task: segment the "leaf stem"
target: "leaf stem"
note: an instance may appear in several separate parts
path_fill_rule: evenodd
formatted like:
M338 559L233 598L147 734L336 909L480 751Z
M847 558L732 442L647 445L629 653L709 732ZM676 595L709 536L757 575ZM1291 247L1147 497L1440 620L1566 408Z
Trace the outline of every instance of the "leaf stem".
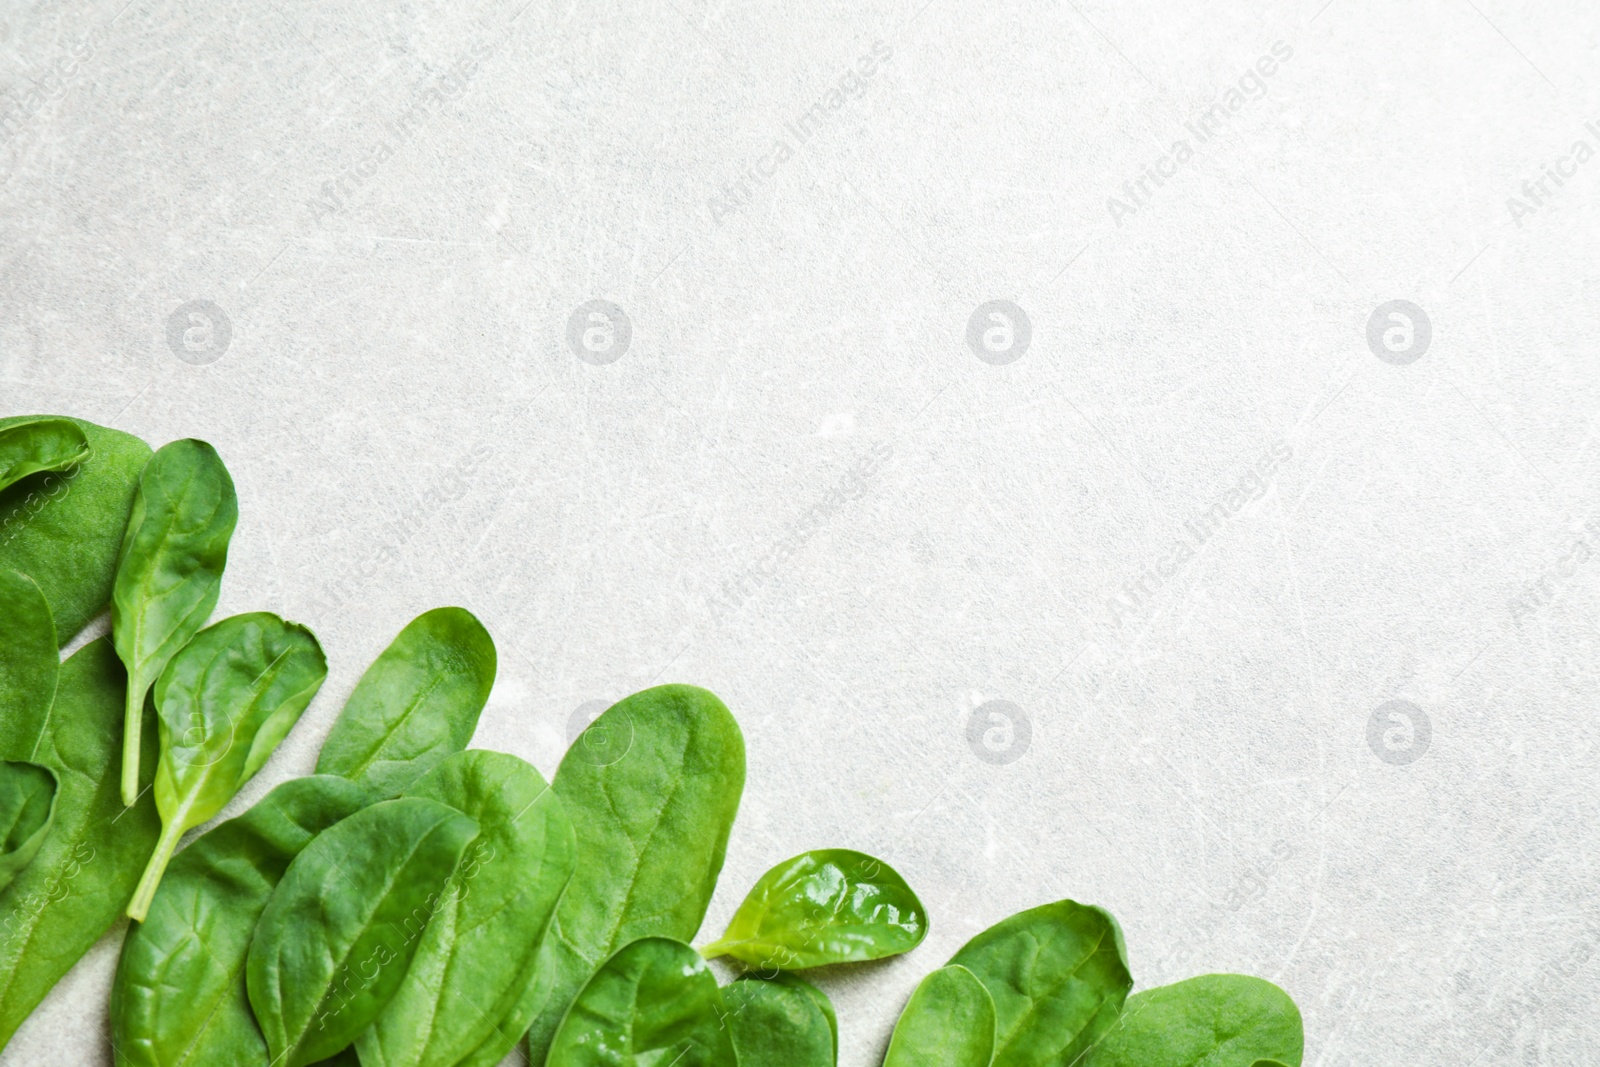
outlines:
M122 757L121 798L125 806L131 807L137 800L139 793L138 782L140 770L142 719L144 701L142 692L136 692L139 686L130 675L125 710L125 724Z
M174 817L170 822L164 822L162 832L125 913L134 921L144 922L156 891L178 843L185 831L182 819Z
M702 958L710 960L727 954L727 949L732 943L725 939L719 939L697 949Z

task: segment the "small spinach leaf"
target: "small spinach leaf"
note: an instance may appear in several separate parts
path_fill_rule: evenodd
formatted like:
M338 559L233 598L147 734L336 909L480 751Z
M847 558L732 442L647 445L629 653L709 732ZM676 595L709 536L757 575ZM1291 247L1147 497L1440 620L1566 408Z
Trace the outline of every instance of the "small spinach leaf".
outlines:
M748 974L722 988L726 1021L738 1058L739 1067L833 1067L836 1057L834 1024L822 1007L827 997L801 978L781 971L770 979Z
M929 927L925 908L899 874L880 860L849 849L809 851L779 864L762 876L737 910L722 938L701 950L708 959L725 954L753 967L799 969L839 963L874 960L910 951L923 940Z
M1281 988L1260 978L1215 973L1148 990L1128 998L1117 1021L1085 1059L1085 1067L1252 1067L1263 1060L1276 1060L1291 1067L1299 1067L1304 1050L1301 1016L1292 999Z
M239 515L234 484L214 447L188 438L165 445L152 456L142 472L119 557L112 603L113 639L129 675L126 701L122 785L123 803L132 805L136 797L142 714L147 693L170 661L204 625L217 602L229 544Z
M574 831L556 796L535 768L513 755L472 749L449 757L411 786L406 795L438 800L475 819L481 830L447 891L436 901L403 984L374 1026L359 1037L355 1046L364 1067L490 1067L500 1062L526 1030L538 1005L534 973L540 942L576 864Z
M247 958L248 997L276 1067L302 1067L340 1052L376 1019L400 986L430 917L430 909L479 830L474 820L443 804L420 798L401 798L369 806L321 833L293 860L260 916Z
M642 937L660 936L688 942L698 931L719 874L744 783L745 759L743 736L728 709L712 693L689 685L664 685L628 697L601 714L580 736L562 760L552 784L576 830L579 864L540 951L539 975L544 998L529 1033L530 1062L542 1064L557 1026L571 1001L598 966L620 947Z
M52 614L42 589L30 578L15 571L0 570L0 747L10 752L31 751L44 729L56 694L61 664Z
M555 1035L545 1067L737 1067L739 1062L722 1019L726 1011L716 981L703 958L687 945L667 938L649 937L629 943L604 962L579 992Z
M88 441L82 429L69 419L45 417L18 421L0 427L0 492L23 478L42 472L61 472L87 459L90 453Z
M949 965L929 974L917 987L895 1027L883 1067L988 1067L994 1054L995 1004L985 987L966 967Z
M472 736L496 676L496 646L480 622L463 608L446 607L428 611L409 623L366 671L340 715L321 750L317 766L318 773L338 774L356 780L380 797L396 795L446 757L465 749Z
M108 639L91 642L63 664L54 702L25 719L0 721L0 758L35 763L52 770L59 783L52 826L35 858L0 895L0 1048L52 987L121 915L122 909L157 838L160 826L153 799L146 794L131 809L121 805L118 786L119 730L125 676ZM154 726L146 740L145 766L154 767Z
M120 549L142 469L152 453L148 445L131 435L75 419L70 421L84 434L90 449L89 457L71 468L28 476L0 492L0 570L14 569L31 576L40 586L54 614L59 642L67 643L110 602ZM0 420L0 430L39 420L36 416Z
M144 921L128 930L111 995L112 1042L118 1067L201 1067L222 1063L232 1067L268 1067L271 1055L248 1005L245 976L247 954L256 922L289 864L317 834L363 807L367 798L358 785L336 776L314 776L283 782L242 815L207 831L173 859Z
M1053 1067L1074 1062L1112 1024L1132 985L1122 935L1114 919L1102 909L1064 900L1015 914L971 939L949 962L966 967L983 983L993 999L996 1013L994 1067Z
M328 672L322 651L311 631L269 613L236 615L202 631L169 662L154 690L162 749L155 777L155 799L163 821L163 832L127 912L132 919L143 920L164 871L183 833L213 817L261 767L313 698Z
M37 854L52 823L58 780L50 770L36 764L14 761L0 761L0 891L10 884Z

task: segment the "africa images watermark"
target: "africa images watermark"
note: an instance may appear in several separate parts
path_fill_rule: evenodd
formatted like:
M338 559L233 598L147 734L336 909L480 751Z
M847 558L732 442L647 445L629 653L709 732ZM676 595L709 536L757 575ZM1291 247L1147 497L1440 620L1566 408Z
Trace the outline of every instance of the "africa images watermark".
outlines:
M713 221L720 225L725 218L751 202L758 188L775 177L780 167L795 156L800 148L825 129L844 107L848 99L858 99L865 94L880 65L890 61L894 54L893 48L880 40L874 42L869 53L858 58L853 68L847 68L836 84L793 121L784 123L784 133L774 137L771 149L761 155L737 178L724 184L721 195L713 193L707 201Z
M431 84L415 94L408 108L397 118L384 124L388 135L380 137L367 148L356 162L346 167L338 176L322 183L320 197L315 196L305 201L317 224L325 217L342 212L358 190L376 175L383 164L393 157L442 112L447 101L462 97L478 72L479 63L493 57L495 50L492 44L474 44L445 72L436 76Z
M1112 220L1121 228L1124 219L1151 203L1154 196L1151 186L1161 187L1195 157L1197 148L1208 144L1223 130L1230 119L1244 110L1247 105L1265 97L1269 91L1268 81L1294 54L1294 49L1281 39L1241 74L1236 83L1223 89L1210 107L1183 125L1193 139L1182 137L1176 139L1167 153L1145 168L1142 175L1122 184L1123 198L1112 196L1107 198L1107 208Z
M1270 483L1270 477L1293 457L1293 450L1287 442L1280 440L1258 458L1245 475L1210 506L1183 524L1183 533L1169 550L1144 569L1137 577L1124 583L1120 592L1108 598L1107 606L1114 623L1119 627L1144 610L1156 593L1185 565L1196 556L1198 551L1247 505L1264 496Z
M1593 559L1596 553L1596 542L1600 540L1600 518L1591 518L1583 523L1582 530L1559 558L1545 567L1537 578L1526 582L1522 590L1509 602L1510 621L1520 630L1524 619L1537 615L1553 603L1558 593L1579 570Z
M66 92L69 85L96 54L92 33L87 35L65 55L58 57L30 87L20 93L9 93L14 99L0 99L0 144L8 143L26 128L50 100L60 99Z
M1506 206L1512 220L1521 229L1524 219L1535 214L1558 194L1568 181L1577 176L1579 168L1595 158L1600 140L1600 120L1591 120L1583 128L1588 137L1581 137L1574 142L1567 153L1543 168L1543 173L1539 178L1523 182L1521 189L1522 196L1507 197Z

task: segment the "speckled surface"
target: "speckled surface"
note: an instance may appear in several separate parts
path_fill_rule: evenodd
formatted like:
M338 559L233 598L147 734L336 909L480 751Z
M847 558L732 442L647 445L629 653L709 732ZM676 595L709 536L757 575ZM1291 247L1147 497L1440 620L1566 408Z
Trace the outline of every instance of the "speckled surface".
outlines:
M1108 906L1123 922L1139 988L1217 969L1258 973L1288 988L1305 1012L1308 1066L1600 1063L1600 909L1596 909L1600 338L1600 13L1576 0L972 3L315 3L15 2L0 13L0 413L67 412L163 441L197 435L217 445L237 479L243 510L219 613L268 608L312 625L330 654L331 679L292 737L228 813L304 771L361 670L413 614L449 602L476 611L499 642L501 674L475 743L519 753L552 773L578 710L669 678L710 686L736 711L749 741L749 783L708 932L768 865L810 846L862 847L895 863L932 909L933 934L907 958L820 977L840 1011L844 1067L873 1066L914 983L987 924L1061 896ZM117 944L109 938L68 976L0 1056L5 1066L108 1064L104 1006Z

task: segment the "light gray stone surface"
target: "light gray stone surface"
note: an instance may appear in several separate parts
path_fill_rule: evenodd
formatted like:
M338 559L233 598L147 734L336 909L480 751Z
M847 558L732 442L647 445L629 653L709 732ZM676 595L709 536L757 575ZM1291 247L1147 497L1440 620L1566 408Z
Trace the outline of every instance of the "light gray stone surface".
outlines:
M451 602L478 612L500 643L501 676L476 740L555 770L575 710L671 678L714 688L739 715L749 741L749 783L708 932L769 864L810 846L863 847L893 861L932 908L934 933L908 958L821 977L840 1012L845 1067L875 1065L909 989L971 935L1015 910L1064 896L1108 906L1123 922L1140 988L1215 969L1258 973L1286 986L1304 1010L1310 1066L1600 1063L1597 873L1600 230L1600 13L1578 0L1306 0L1296 3L902 0L885 3L279 3L9 2L0 19L0 375L4 413L67 412L147 436L212 440L235 472L243 510L219 613L268 608L313 625L331 656L329 685L231 814L312 761L359 672L414 613ZM0 1058L6 1066L108 1063L104 1001L117 948L107 940L58 987ZM1424 308L1432 342L1404 363L1405 322L1368 319L1392 299ZM1027 314L1028 348L1004 352L1006 322L973 314L998 299ZM606 352L586 303L622 308L632 332ZM1007 700L1017 729L974 713Z

